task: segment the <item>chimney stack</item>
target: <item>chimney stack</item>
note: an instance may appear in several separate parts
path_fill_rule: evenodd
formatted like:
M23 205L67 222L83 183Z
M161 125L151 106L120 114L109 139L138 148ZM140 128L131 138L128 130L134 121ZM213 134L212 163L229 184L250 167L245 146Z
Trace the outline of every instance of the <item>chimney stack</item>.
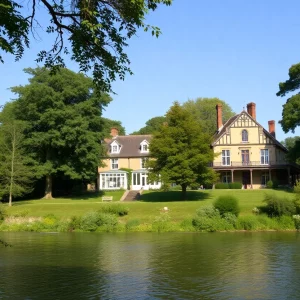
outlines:
M256 120L256 104L252 102L248 104L247 105L247 111L250 116L255 120Z
M223 126L222 119L222 104L218 104L216 105L217 117L217 130L218 130Z
M111 127L111 133L110 134L112 137L113 138L117 137L119 132L118 128L113 127L112 129Z
M269 128L269 132L274 138L276 137L275 132L275 121L273 120L269 120L271 121L268 121Z

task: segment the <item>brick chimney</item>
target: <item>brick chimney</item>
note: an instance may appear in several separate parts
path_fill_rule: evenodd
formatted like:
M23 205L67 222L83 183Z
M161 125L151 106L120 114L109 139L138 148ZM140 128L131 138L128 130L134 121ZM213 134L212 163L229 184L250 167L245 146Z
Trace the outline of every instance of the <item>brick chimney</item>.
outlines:
M112 129L111 127L111 131L110 135L114 138L118 136L119 130L117 128L113 127Z
M275 132L275 121L273 120L269 120L271 121L268 121L269 128L269 132L274 138L276 137Z
M218 104L216 105L217 117L217 130L218 130L223 126L222 119L222 104Z
M256 104L252 102L250 103L248 103L247 106L247 111L250 116L255 120L256 120Z

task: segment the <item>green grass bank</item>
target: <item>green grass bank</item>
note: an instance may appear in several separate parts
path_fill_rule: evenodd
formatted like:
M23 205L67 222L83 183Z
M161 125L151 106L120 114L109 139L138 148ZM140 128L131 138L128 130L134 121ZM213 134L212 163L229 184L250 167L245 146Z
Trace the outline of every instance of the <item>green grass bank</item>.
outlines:
M211 205L220 195L233 195L239 200L240 213L236 227L216 226L216 231L225 230L296 230L292 217L269 218L265 215L253 215L252 209L264 205L263 201L266 193L275 194L279 197L284 197L292 200L296 194L287 191L273 190L202 190L200 191L188 191L187 201L180 201L180 191L159 192L155 191L145 191L140 200L132 202L118 202L124 192L120 191L106 192L105 196L113 196L113 203L102 203L100 194L88 194L82 197L70 198L60 198L49 200L44 199L15 202L11 208L4 204L6 215L5 219L0 226L0 231L155 231L197 231L193 222L197 209ZM105 216L107 208L113 207L125 207L128 212L120 217L117 213L110 219ZM90 230L88 226L83 226L80 222L87 222L88 218L94 221L96 225ZM168 212L163 211L163 207L168 207Z

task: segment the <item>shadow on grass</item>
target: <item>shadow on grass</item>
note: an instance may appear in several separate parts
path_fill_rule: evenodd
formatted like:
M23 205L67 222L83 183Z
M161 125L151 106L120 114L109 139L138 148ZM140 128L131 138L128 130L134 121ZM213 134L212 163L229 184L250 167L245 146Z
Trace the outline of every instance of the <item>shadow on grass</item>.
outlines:
M166 192L160 191L152 191L154 192L146 193L141 195L140 201L147 202L162 202L183 201L202 201L207 199L211 197L210 196L209 194L205 192L195 191L187 191L186 198L186 200L182 200L181 197L181 191L170 191Z

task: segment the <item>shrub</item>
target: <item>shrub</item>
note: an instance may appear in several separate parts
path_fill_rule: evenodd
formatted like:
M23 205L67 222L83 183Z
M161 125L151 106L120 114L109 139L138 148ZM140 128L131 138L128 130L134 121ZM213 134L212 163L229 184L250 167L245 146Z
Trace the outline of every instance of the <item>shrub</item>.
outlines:
M230 183L229 184L229 189L241 189L242 187L242 183L238 182L232 182Z
M229 184L227 183L216 183L215 185L215 189L229 189Z
M270 189L274 188L273 187L273 183L272 180L270 180L266 183L266 187Z
M266 194L264 200L266 204L264 208L265 212L267 213L269 217L279 217L283 215L291 216L295 214L296 212L296 208L294 202L286 198L281 198L277 196L274 194Z
M195 227L193 225L193 219L191 218L187 218L185 219L180 223L180 227L182 230L192 232L190 231L195 231Z
M107 205L109 204L104 204L99 211L103 212L104 213L113 214L119 216L123 216L128 214L129 212L129 208L121 204L113 204Z
M295 228L298 230L300 230L300 215L293 215L293 219L295 224Z
M229 213L228 212L233 214L236 216L238 216L240 209L239 207L237 198L231 195L225 195L223 196L219 196L215 202L214 203L214 207L219 210L219 211L222 217L225 213Z
M273 189L277 189L279 186L279 184L277 180L273 180Z
M171 227L170 220L170 216L167 214L164 213L157 217L156 217L152 225L152 230L156 232L163 232L170 231Z
M0 221L3 221L7 215L6 210L2 204L0 204Z
M282 216L277 218L278 223L279 227L279 229L290 230L296 229L295 228L295 223L292 217L291 216L283 215Z
M225 212L227 213L224 213L223 217L228 223L233 225L235 228L235 226L237 222L237 216L234 214L230 212Z
M234 229L232 224L230 224L227 220L220 217L215 217L211 218L205 217L198 217L198 216L193 219L193 225L197 230L209 232L221 231L226 230L230 230Z
M259 222L257 217L253 216L242 216L244 217L239 217L237 221L236 228L240 230L256 230L261 229L261 227L260 222Z
M90 212L81 217L80 224L80 229L84 231L96 231L98 227L103 226L114 226L118 224L117 218L115 215L99 212Z
M126 230L131 230L131 229L140 225L140 221L137 219L130 219L132 220L128 220L125 226Z
M211 206L202 207L196 210L196 216L199 217L207 217L209 218L220 217L220 213L218 209L211 205Z

